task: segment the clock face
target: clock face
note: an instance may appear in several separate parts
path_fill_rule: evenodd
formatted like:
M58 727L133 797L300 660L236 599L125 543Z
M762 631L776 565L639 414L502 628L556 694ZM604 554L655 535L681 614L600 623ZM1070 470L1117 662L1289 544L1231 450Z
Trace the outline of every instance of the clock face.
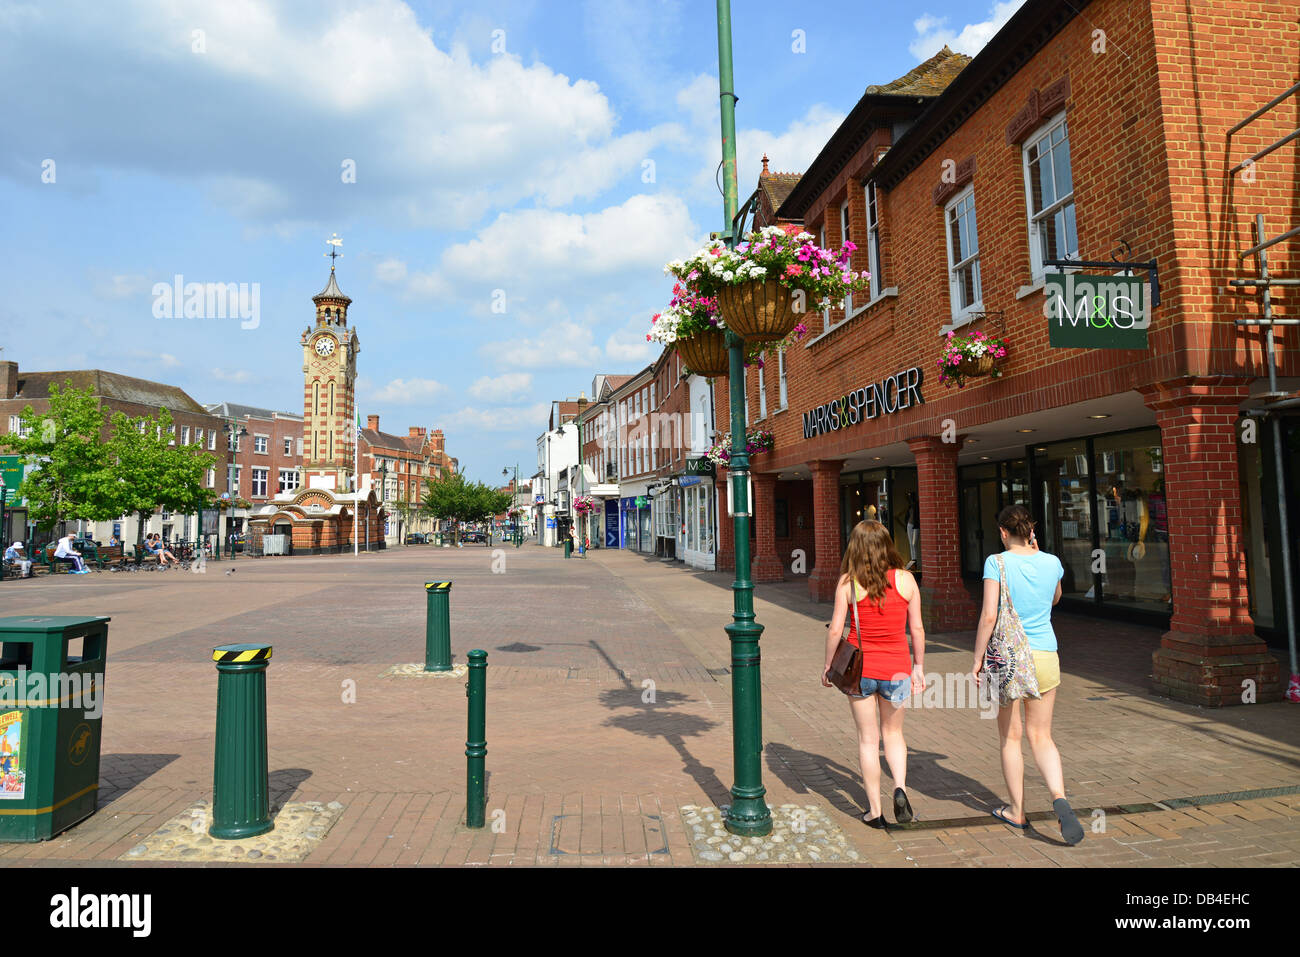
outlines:
M315 351L319 356L326 357L332 354L336 346L335 340L329 336L322 336L315 342Z

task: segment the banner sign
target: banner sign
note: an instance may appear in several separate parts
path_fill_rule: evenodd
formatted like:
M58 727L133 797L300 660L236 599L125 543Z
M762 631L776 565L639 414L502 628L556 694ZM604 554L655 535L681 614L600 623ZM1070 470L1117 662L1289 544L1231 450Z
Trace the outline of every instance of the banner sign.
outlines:
M921 392L923 376L920 367L914 367L884 378L881 382L870 384L803 413L803 434L806 439L875 418L882 413L889 414L923 403Z
M688 475L715 475L715 463L706 457L692 458L688 457L686 460L684 473Z
M605 505L605 544L607 548L620 548L619 512L616 503L612 500L608 500Z
M200 522L201 524L200 535L210 535L217 534L218 530L219 512L217 509L203 509L200 514Z
M1071 273L1046 275L1044 313L1048 321L1049 345L1056 348L1129 349L1148 349L1147 331L1150 325L1150 302L1147 282L1144 278Z
M11 505L24 503L17 501L17 491L24 478L25 471L21 455L2 455L0 459L0 473L3 477L4 489L4 502Z

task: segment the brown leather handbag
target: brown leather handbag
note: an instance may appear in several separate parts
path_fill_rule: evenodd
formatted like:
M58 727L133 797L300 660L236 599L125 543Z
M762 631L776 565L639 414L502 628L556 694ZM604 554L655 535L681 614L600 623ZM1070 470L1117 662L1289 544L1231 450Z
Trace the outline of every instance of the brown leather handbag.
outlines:
M828 680L844 694L860 695L863 662L860 648L841 636L827 673ZM858 616L855 582L851 581L851 595L855 630L861 642L860 626Z

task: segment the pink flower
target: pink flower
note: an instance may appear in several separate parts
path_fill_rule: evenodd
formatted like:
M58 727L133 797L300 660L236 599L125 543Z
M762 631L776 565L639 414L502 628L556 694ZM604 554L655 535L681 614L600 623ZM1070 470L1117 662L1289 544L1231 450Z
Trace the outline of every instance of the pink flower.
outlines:
M788 276L793 276L802 274L803 270L803 266L796 264L792 264L787 267L785 273Z

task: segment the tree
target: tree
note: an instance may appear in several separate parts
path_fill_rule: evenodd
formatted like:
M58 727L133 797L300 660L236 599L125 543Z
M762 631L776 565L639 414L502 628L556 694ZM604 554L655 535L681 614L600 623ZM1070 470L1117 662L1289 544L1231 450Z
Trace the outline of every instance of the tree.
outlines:
M0 437L0 446L24 457L26 463L36 467L28 471L16 496L27 499L30 514L36 525L60 529L68 519L105 520L118 515L104 495L101 480L105 459L105 444L102 437L104 413L92 389L77 390L69 379L63 389L52 383L49 388L49 410L37 413L30 404L20 414L20 430Z
M463 473L446 471L436 478L426 479L425 492L421 504L427 513L440 520L450 520L456 523L484 519L499 512L509 500L508 494L500 492L480 482L470 483ZM457 526L457 542L460 535Z
M203 486L204 475L214 464L216 456L202 451L198 444L185 445L173 444L172 419L169 410L161 409L155 416L132 418L121 412L112 415L112 434L106 446L106 463L102 476L106 496L112 500L112 515L136 514L139 518L136 543L139 556L146 522L158 508L189 514L213 504L214 493Z

